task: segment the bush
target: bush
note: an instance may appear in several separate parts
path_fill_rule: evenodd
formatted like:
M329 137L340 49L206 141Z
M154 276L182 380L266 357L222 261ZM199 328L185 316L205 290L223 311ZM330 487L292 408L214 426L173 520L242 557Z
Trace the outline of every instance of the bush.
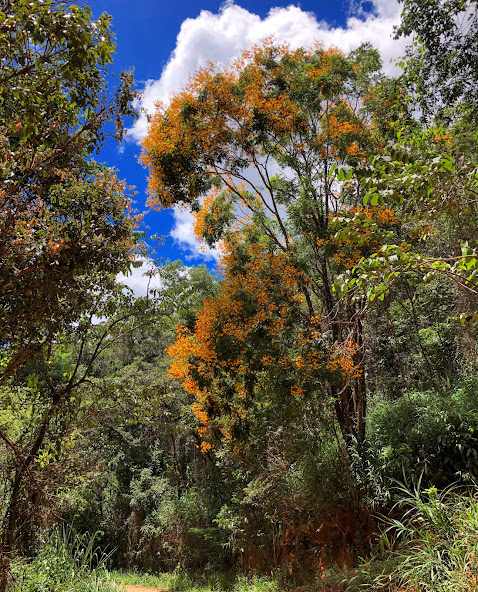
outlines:
M405 473L411 481L422 474L424 483L442 488L455 481L470 483L478 477L478 413L475 402L477 387L476 381L469 380L449 394L439 394L433 391L408 393L393 401L381 401L371 405L368 423L368 433L371 461L377 472L385 480L400 479Z

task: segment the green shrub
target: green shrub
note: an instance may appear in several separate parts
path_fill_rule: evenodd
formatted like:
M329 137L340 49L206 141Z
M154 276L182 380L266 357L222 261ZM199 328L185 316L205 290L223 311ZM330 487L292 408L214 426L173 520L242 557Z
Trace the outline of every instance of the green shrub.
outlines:
M252 579L245 577L239 577L234 585L233 592L278 592L279 588L277 582L267 578L256 577Z
M368 421L368 438L370 445L370 457L377 473L386 479L400 479L405 473L409 480L417 479L419 475L424 474L424 482L442 488L453 482L472 483L478 476L478 411L476 407L476 393L478 389L476 382L469 380L449 394L439 394L433 391L408 393L393 401L380 401L371 405Z

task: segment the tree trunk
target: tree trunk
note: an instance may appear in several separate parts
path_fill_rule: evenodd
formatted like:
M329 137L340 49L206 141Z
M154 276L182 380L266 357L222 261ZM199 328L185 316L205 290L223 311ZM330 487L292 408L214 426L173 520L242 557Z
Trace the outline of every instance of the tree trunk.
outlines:
M322 263L322 278L325 308L330 319L334 319L331 323L332 336L335 344L341 344L352 337L357 346L357 351L353 354L354 374L342 388L332 387L332 394L335 404L336 417L344 440L349 451L354 448L361 456L366 435L366 401L367 397L365 373L365 346L363 334L363 326L361 320L353 321L357 312L354 307L349 301L342 310L343 315L341 319L337 301L335 302L329 278L326 259ZM353 324L352 335L350 333L350 324Z
M2 541L2 552L7 554L14 549L18 522L18 512L19 498L23 481L43 443L47 430L60 402L62 397L61 393L56 392L48 409L45 414L37 436L27 456L21 462L17 460L17 464L12 484L10 499L5 517ZM0 592L4 591L0 587Z

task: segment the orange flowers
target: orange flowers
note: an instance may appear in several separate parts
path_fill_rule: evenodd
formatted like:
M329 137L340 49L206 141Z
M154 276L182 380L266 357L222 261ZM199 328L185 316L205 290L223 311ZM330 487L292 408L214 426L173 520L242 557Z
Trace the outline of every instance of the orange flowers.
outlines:
M223 191L228 185L237 198L241 192L236 176L249 167L257 168L262 143L271 141L275 151L285 156L291 153L315 153L340 160L347 156L364 158L364 144L370 141L373 131L367 121L356 113L356 107L343 98L347 93L342 64L347 58L336 47L325 50L320 46L308 49L291 50L287 44L275 45L271 38L260 45L254 46L228 68L211 64L199 70L191 77L183 91L173 96L168 106L158 104L156 112L151 119L147 137L143 141L142 161L150 170L148 205L152 207L171 207L174 203L197 204L205 198L203 215L198 216L197 231L201 235L204 214L212 207L213 199L209 193L214 184L218 182ZM309 132L316 128L316 135Z
M187 206L195 213L195 236L211 245L216 243L224 254L218 271L224 276L217 295L204 301L193 328L179 330L176 343L168 350L172 359L171 372L196 399L194 409L202 439L211 444L216 436L228 440L237 434L263 384L273 384L270 391L297 399L315 390L325 374L341 372L345 381L356 372L351 346L329 353L325 341L339 341L346 332L346 322L336 316L339 304L332 289L333 273L355 265L359 259L380 244L370 229L372 219L387 227L395 223L394 211L383 208L345 208L340 214L353 230L345 236L334 230L330 210L340 211L339 184L344 172L361 161L377 140L369 117L364 116L362 98L354 88L353 60L334 48L326 50L320 45L310 49L291 50L287 44L277 45L270 39L244 53L229 67L209 65L195 73L182 92L173 97L168 107L159 106L143 145L143 162L150 168L149 205L155 207Z
M358 378L362 373L362 369L355 363L354 358L359 348L358 344L351 340L349 340L344 343L339 345L336 344L332 349L331 356L327 365L327 369L334 371L339 370L348 382L349 381L354 378Z
M214 430L218 430L227 439L232 438L232 427L246 415L255 374L260 367L264 370L282 365L293 371L299 366L288 359L287 352L281 344L281 336L296 330L293 324L294 306L299 307L302 299L297 286L301 275L285 252L273 253L260 243L247 244L245 252L229 243L226 253L225 277L218 296L206 299L192 331L179 326L175 343L169 347L168 352L171 357L170 375L181 381L185 389L197 398L192 410L198 420L200 437L210 445ZM314 363L310 351L303 362L310 366ZM293 394L302 395L301 387L297 386ZM250 351L253 342L257 351Z
M340 217L347 219L348 232L344 237L339 233L330 236L328 240L324 239L317 239L317 246L333 246L335 251L332 257L337 263L349 269L355 266L361 258L379 250L382 243L381 236L377 231L377 226L369 223L373 221L378 222L385 227L389 227L398 224L399 220L394 211L388 207L367 207L357 206L340 212ZM341 227L341 222L336 226Z

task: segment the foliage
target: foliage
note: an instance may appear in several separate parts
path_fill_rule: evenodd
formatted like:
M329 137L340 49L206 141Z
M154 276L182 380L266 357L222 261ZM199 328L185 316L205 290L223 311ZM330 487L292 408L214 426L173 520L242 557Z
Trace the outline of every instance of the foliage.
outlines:
M253 400L255 405L267 404L267 394L260 395L257 391L269 389L272 383L277 390L276 397L300 397L317 389L317 383L324 373L325 357L315 343L318 336L317 330L300 329L300 304L303 298L297 288L298 272L283 253L272 254L258 242L252 242L224 259L225 277L221 283L219 296L205 300L193 334L183 327L178 327L178 338L168 351L173 358L170 375L182 380L187 391L197 397L193 410L199 420L203 451L211 448L211 421L216 415L220 418L216 428L227 439L237 440L247 417L247 410ZM257 403L259 397L264 403Z
M400 479L405 475L410 479L417 478L421 473L423 484L441 487L455 481L473 483L478 475L478 451L476 447L476 433L478 422L474 399L477 385L471 380L455 389L452 393L420 392L408 392L395 400L377 402L371 407L368 428L371 449L376 456L373 461L379 474L388 479Z
M93 362L121 321L117 318L103 335L95 329L95 318L110 317L118 306L127 305L116 280L116 274L130 270L137 222L132 216L131 199L126 184L118 179L115 172L93 161L90 154L100 149L105 137L105 123L114 122L116 139L122 139L122 117L135 114L132 108L131 74L123 74L118 88L111 96L105 81L114 48L109 16L103 15L93 23L90 10L49 0L28 2L0 2L0 54L1 58L0 143L2 147L0 205L0 308L2 316L0 347L2 494L3 493L1 551L8 554L14 545L28 545L42 506L51 507L51 498L62 473L63 447L75 439L74 414L83 412L79 391L87 380ZM87 351L97 334L101 334L91 351Z
M134 223L130 216L131 199L124 182L118 181L115 172L91 161L90 154L99 150L105 137L104 124L113 120L117 125L116 138L122 138L121 118L134 113L130 106L132 77L125 73L116 92L111 97L106 87L106 74L114 49L109 16L103 15L94 23L89 8L68 7L60 2L22 0L14 3L0 2L0 54L2 62L0 104L0 143L2 147L0 207L1 217L0 264L0 308L3 320L0 335L2 349L0 378L2 382L68 324L78 321L84 312L95 308L102 296L113 289L115 273L129 269Z
M365 297L369 303L387 298L392 287L414 277L425 283L441 275L449 279L466 295L468 310L462 311L459 317L463 323L475 321L478 271L475 200L477 186L476 154L453 141L453 135L437 127L403 136L388 152L372 156L362 172L362 184L367 190L364 200L365 204L394 207L403 219L402 233L382 232L382 245L376 252L357 261L357 265L344 273L337 281L336 288L353 299L360 301ZM362 219L353 221L358 230L351 224L344 226L341 219L337 218L337 237L348 236L350 231L376 233L380 230L375 222ZM450 240L444 244L439 238L439 233L446 233Z
M188 205L196 214L196 233L210 245L219 243L223 253L217 294L205 300L196 318L178 329L177 339L168 351L172 358L171 373L196 400L194 408L205 454L216 457L232 490L214 521L227 533L229 546L258 568L271 559L261 551L272 546L277 564L296 568L284 555L301 557L301 546L320 548L321 561L327 559L326 547L338 549L324 514L348 503L352 533L344 529L342 543L357 551L362 533L370 537L373 522L364 510L362 523L353 514L366 503L385 504L391 478L403 469L415 475L426 462L431 475L443 486L456 477L465 480L475 473L472 451L464 458L459 447L474 450L474 413L458 390L449 394L472 367L476 341L473 328L460 328L449 317L474 314L476 285L476 169L473 137L455 127L420 127L407 103L403 79L389 80L379 76L377 54L367 45L347 57L334 50L290 50L267 42L252 49L228 69L208 67L191 78L186 88L153 116L143 158L151 170L150 201L153 206ZM369 401L370 429L365 433L366 381L377 395ZM324 469L343 472L341 483L325 477ZM309 531L321 522L328 525L323 537ZM328 483L331 507L319 483ZM341 429L336 435L332 409ZM305 441L310 449L288 444ZM314 451L315 471L310 463L309 452ZM434 391L416 395L417 389Z
M393 286L388 297L383 302L377 301L367 315L367 340L370 363L369 368L369 382L371 390L386 401L392 401L412 390L427 390L431 388L442 395L452 390L471 369L474 357L474 330L472 325L462 326L452 320L460 306L465 306L453 285L444 276L432 278L424 285L419 275L408 274ZM374 409L374 400L372 396L370 411Z
M370 559L362 561L358 571L348 575L343 582L348 590L396 590L434 592L449 590L475 590L478 575L476 568L476 540L478 524L478 508L476 500L470 491L463 494L451 487L439 492L435 487L422 490L419 481L412 489L400 484L396 489L398 499L396 507L400 509L401 518L384 517L385 527Z
M62 591L83 592L114 592L116 587L103 582L109 578L105 567L109 556L96 547L96 535L80 535L70 526L64 524L54 528L51 532L43 534L39 554L32 560L18 560L13 563L12 570L11 587L7 589L12 592L19 589L23 592L58 592Z
M294 573L308 571L301 561L311 544L319 547L322 535L317 532L327 512L335 512L334 505L347 504L350 498L347 492L351 476L325 421L332 423L332 415L321 407L313 396L285 398L280 390L272 401L270 390L256 398L248 413L247 436L242 438L242 449L234 451L238 442L228 441L221 453L200 452L199 423L191 408L194 399L167 375L168 360L164 350L174 341L176 323L188 326L194 322L193 306L200 306L203 298L211 298L217 290L216 282L201 269L190 269L187 276L183 267L176 263L159 271L166 282L160 296L167 304L174 299L174 314L121 338L109 348L95 364L92 380L103 389L112 384L100 410L82 430L83 437L72 450L85 462L81 479L74 488L63 491L57 508L69 521L74 515L86 529L100 528L104 533L100 543L118 547L111 559L117 567L138 567L149 570L173 570L179 565L189 570L223 570L240 561L242 565L267 572L271 566L287 565ZM335 534L326 539L330 549L341 547L354 530L345 535L330 521Z
M171 372L182 380L187 390L198 397L196 411L204 426L217 410L223 419L222 434L232 438L231 427L247 406L237 398L248 399L264 374L276 389L286 387L298 395L314 389L333 402L342 434L348 445L364 439L366 398L362 330L361 322L354 323L356 306L337 299L332 290L333 278L361 253L361 248L333 241L329 227L331 214L357 205L358 194L351 193L349 201L339 198L340 182L352 178L352 169L380 144L370 113L364 106L366 91L379 79L380 58L368 44L347 57L335 49L320 48L293 50L267 42L244 53L229 69L207 68L197 72L184 91L173 97L168 107L160 107L154 116L144 146L143 160L151 169L150 204L167 208L178 202L197 211L196 233L210 244L224 238L224 280L219 298L207 301L192 333L179 332L177 344L170 350L176 361ZM310 366L311 374L301 381L296 377ZM363 248L368 252L375 250L372 242ZM236 401L227 393L235 392Z
M405 75L413 92L413 96L426 116L440 115L452 119L461 111L470 111L472 118L476 120L477 99L476 95L478 47L477 43L478 15L475 2L467 0L436 0L432 1L402 0L403 4L400 26L396 30L396 37L405 36L413 36L413 43L407 49L405 65Z
M103 532L102 543L117 547L112 560L119 566L137 565L145 569L174 569L179 562L193 567L215 556L220 564L224 559L220 537L215 541L218 530L211 521L221 504L217 495L218 476L211 459L203 458L197 447L198 439L190 397L168 377L165 350L174 337L174 324L188 322L194 306L215 292L215 281L203 267L188 269L177 262L156 270L161 276L163 286L157 295L157 315L151 302L130 331L124 331L95 362L84 395L89 405L98 401L98 393L103 393L101 412L94 412L82 431L84 441L75 448L83 463L83 476L74 489L62 491L59 505L65 517L72 518L79 513L85 528L100 527Z
M3 446L1 450L2 496L4 501L1 514L4 550L11 545L29 547L35 528L49 522L58 488L67 487L74 471L79 469L74 448L81 433L79 423L87 424L95 413L95 404L111 395L112 388L92 381L92 370L96 362L116 340L135 331L144 324L145 307L152 314L148 301L142 299L131 302L127 296L117 294L117 298L108 300L107 306L115 304L120 307L116 315L102 324L90 318L82 320L81 324L73 328L27 363L2 387L0 405L0 435ZM94 397L88 393L87 384L97 390Z
M97 548L110 550L112 567L172 572L164 576L114 574L113 580L184 590L274 590L313 582L318 569L324 577L316 585L327 586L326 570L335 562L349 570L377 538L376 509L389 514L379 544L358 571L342 571L339 580L351 589L434 590L476 588L476 503L464 489L436 491L453 483L473 484L478 472L476 434L477 308L477 157L473 103L452 45L473 49L473 39L459 36L454 18L468 3L405 1L402 32L418 31L421 55L430 52L432 77L452 76L422 100L423 114L441 111L442 119L420 124L409 84L422 85L424 72L413 48L404 75L392 80L381 75L379 54L367 43L346 56L334 48L291 49L266 40L228 67L206 66L153 115L142 158L151 171L150 206L186 206L194 212L197 237L223 251L217 274L173 262L151 267L150 274L159 277L160 288L139 299L115 284L116 273L129 270L136 236L126 186L90 157L105 139L103 123L115 121L131 113L128 76L109 102L104 81L113 48L108 16L92 24L88 8L67 8L63 2L19 2L0 15L0 50L6 54L0 139L6 146L1 162L3 218L12 221L0 240L0 306L6 322L0 329L0 483L3 568L10 560L25 589L98 589L97 566L107 581ZM435 55L435 25L425 15L436 14L452 53ZM418 483L412 491L400 488L401 503L390 507L391 484L403 477ZM77 524L80 534L44 534L59 518Z

